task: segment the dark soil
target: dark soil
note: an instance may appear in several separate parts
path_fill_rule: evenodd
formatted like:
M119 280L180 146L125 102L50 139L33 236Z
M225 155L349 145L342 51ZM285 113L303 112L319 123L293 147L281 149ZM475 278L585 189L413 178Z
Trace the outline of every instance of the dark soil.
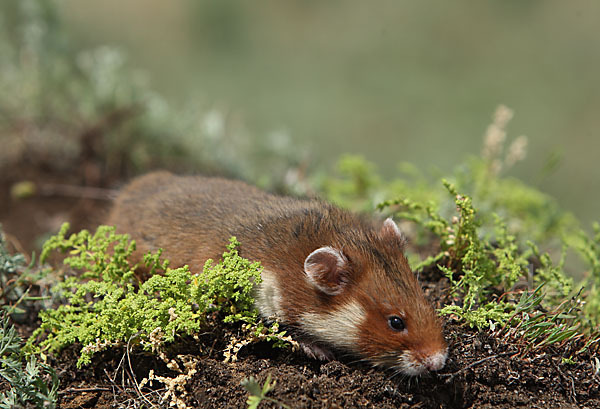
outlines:
M268 396L292 408L540 408L600 408L600 375L593 370L598 358L589 353L577 356L574 364L565 363L561 358L570 356L570 351L549 348L541 352L525 354L512 340L474 331L449 320L446 324L446 336L450 346L450 356L446 367L439 373L417 378L390 377L390 374L347 360L322 363L307 358L300 353L287 350L275 350L261 344L242 349L238 362L224 363L221 351L224 344L221 327L216 327L214 333L202 335L198 341L184 340L170 354L170 358L180 354L193 355L198 361L195 373L185 386L187 404L192 407L207 408L244 408L248 393L240 384L245 377L254 376L262 386L268 374L277 383ZM0 220L12 249L29 255L32 250L39 250L40 243L64 221L71 222L72 229L93 228L101 222L109 205L110 191L79 188L110 188L118 185L123 178L115 175L89 179L75 169L62 171L32 163L0 169ZM164 386L157 381L139 390L136 385L153 370L156 375L174 377L178 374L169 370L162 360L133 349L127 354L127 347L114 348L96 355L93 364L78 370L75 365L80 346L74 345L50 362L60 376L60 405L64 408L99 408L169 406L161 398L165 391ZM445 279L434 270L420 276L430 297L439 306L447 300ZM25 180L34 181L38 192L31 197L18 199L9 194L14 184ZM36 325L35 313L15 325L25 337ZM263 402L259 407L279 407L275 402Z

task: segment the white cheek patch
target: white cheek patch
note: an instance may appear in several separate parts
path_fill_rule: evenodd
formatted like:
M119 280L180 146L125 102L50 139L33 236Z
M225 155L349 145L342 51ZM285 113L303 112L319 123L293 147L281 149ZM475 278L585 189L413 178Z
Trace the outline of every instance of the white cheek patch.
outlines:
M274 317L280 320L283 318L283 313L281 309L282 299L281 295L275 274L265 269L264 268L261 274L262 280L257 289L256 305L261 315L265 318Z
M318 313L310 312L302 314L300 318L300 323L303 330L312 335L316 336L322 341L334 346L348 349L354 351L357 349L358 333L358 326L365 320L366 312L358 302L354 301L344 305L333 311L325 313Z

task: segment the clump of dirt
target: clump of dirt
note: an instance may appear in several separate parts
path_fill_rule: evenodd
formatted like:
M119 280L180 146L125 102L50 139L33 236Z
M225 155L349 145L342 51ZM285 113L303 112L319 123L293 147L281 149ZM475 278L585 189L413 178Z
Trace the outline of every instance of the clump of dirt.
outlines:
M450 346L449 360L445 368L438 373L416 378L397 376L372 368L349 357L329 362L319 362L289 350L274 350L264 345L255 345L242 350L237 362L225 364L221 351L224 344L223 333L230 329L216 327L214 332L202 335L198 341L181 340L170 355L184 354L193 355L197 361L197 371L186 384L186 405L202 408L244 408L248 393L241 385L242 379L253 376L262 384L269 374L276 384L268 396L292 408L504 408L525 407L529 408L572 407L600 408L600 378L597 358L589 352L576 356L574 364L563 361L566 352L547 347L543 352L525 354L509 339L495 337L487 332L478 332L450 320L446 322L445 334ZM109 189L123 181L115 177L97 179L103 182L93 186L76 174L28 165L0 170L0 222L15 250L26 254L39 249L39 243L65 221L71 222L72 229L93 228L101 222L110 203L110 190L90 190L86 187ZM169 369L162 360L127 346L111 349L95 356L91 365L78 370L75 365L81 345L73 345L50 362L60 377L60 405L64 408L104 408L152 406L166 407L169 403L161 400L167 390L157 381L139 388L139 383L151 371L160 376L174 377L179 374ZM447 281L439 272L429 271L421 275L426 293L438 307L447 301ZM11 194L12 186L24 180L35 182L37 195L20 199ZM16 324L20 332L26 335L37 325L35 313ZM262 403L260 407L277 407L272 403Z

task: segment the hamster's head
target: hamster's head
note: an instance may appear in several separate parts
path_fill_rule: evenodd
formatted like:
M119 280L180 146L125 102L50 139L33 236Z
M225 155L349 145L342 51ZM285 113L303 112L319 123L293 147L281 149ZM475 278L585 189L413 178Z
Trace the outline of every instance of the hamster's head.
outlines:
M321 311L305 313L303 323L307 330L321 340L336 347L348 350L365 358L374 365L388 368L399 374L414 376L443 368L447 357L447 345L443 336L441 324L432 306L427 300L403 253L405 239L392 219L387 219L378 233L350 240L342 245L322 247L312 252L306 259L304 267L307 277L325 306Z

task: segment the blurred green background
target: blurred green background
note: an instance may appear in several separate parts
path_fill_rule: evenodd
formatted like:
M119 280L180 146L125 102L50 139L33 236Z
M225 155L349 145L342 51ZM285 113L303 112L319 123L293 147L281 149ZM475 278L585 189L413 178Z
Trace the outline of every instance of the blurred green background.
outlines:
M524 133L528 138L528 157L509 172L553 195L585 223L597 219L600 196L600 171L596 163L600 150L600 3L595 1L481 1L461 2L433 1L312 1L156 0L100 1L62 0L58 11L80 50L104 45L117 46L128 56L130 64L146 72L151 84L170 102L183 107L193 100L199 115L216 109L248 129L248 139L301 147L312 168L329 169L342 152L359 153L377 164L384 175L394 176L399 162L409 161L424 169L435 167L444 172L459 164L468 154L480 154L484 132L497 105L504 104L516 111L508 129L509 141Z

